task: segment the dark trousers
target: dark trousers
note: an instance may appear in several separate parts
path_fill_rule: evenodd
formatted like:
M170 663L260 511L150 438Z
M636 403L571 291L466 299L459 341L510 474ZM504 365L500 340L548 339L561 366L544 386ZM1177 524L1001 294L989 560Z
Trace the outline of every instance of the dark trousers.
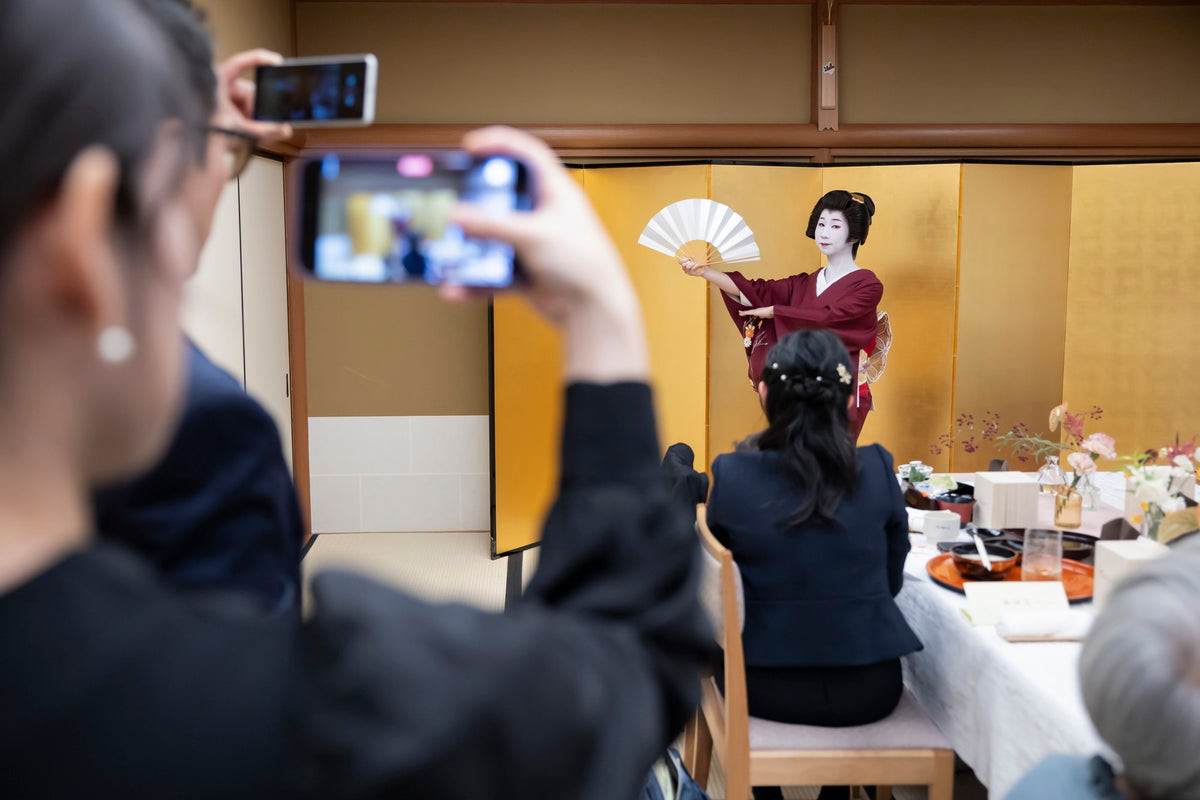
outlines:
M751 716L780 722L828 727L844 727L868 724L885 718L897 707L903 691L901 660L894 659L869 665L850 667L746 667L748 708ZM781 800L782 794L779 787L754 787L755 800ZM849 797L846 787L823 787L820 800ZM723 664L719 663L716 670L717 683L723 687Z

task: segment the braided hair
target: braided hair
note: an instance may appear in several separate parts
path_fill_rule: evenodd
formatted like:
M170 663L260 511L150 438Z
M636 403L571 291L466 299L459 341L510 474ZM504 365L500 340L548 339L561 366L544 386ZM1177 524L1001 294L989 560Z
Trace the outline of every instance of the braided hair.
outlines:
M825 194L818 200L811 213L806 232L808 238L815 239L815 231L821 212L825 210L838 211L847 218L849 239L853 241L852 256L856 256L859 245L865 242L875 210L875 204L868 195L841 190L834 190Z
M765 410L769 425L759 440L759 449L780 451L785 468L803 494L803 499L795 511L785 522L789 525L798 525L810 520L825 523L831 522L841 502L856 489L858 477L857 451L848 429L848 401L856 387L849 352L835 335L824 330L794 332L781 339L769 352L761 378L766 387Z

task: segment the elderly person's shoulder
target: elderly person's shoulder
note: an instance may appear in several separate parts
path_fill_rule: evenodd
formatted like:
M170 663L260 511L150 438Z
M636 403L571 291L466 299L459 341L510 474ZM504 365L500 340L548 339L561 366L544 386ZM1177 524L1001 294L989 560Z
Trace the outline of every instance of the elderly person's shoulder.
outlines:
M1113 769L1104 759L1098 756L1093 757L1060 755L1053 755L1040 762L1007 793L1006 800L1125 800L1118 788Z

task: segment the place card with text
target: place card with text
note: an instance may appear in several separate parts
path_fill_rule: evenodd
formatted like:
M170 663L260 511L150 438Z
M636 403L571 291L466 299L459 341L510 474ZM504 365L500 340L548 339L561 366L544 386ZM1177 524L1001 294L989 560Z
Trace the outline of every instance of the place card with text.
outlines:
M969 604L963 612L974 625L995 625L1002 614L1020 612L1065 611L1069 606L1063 583L1055 581L1002 581L998 582L965 582L963 587Z

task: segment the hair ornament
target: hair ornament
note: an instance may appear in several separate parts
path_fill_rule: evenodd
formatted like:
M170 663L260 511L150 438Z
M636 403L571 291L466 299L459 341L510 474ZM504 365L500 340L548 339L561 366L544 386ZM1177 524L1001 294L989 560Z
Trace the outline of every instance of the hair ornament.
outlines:
M843 384L850 384L852 379L851 375L843 363L839 362L837 365L837 372L839 376L839 381ZM817 380L820 380L819 376Z
M850 194L852 201L865 205L865 200L861 194L855 192L851 192Z

